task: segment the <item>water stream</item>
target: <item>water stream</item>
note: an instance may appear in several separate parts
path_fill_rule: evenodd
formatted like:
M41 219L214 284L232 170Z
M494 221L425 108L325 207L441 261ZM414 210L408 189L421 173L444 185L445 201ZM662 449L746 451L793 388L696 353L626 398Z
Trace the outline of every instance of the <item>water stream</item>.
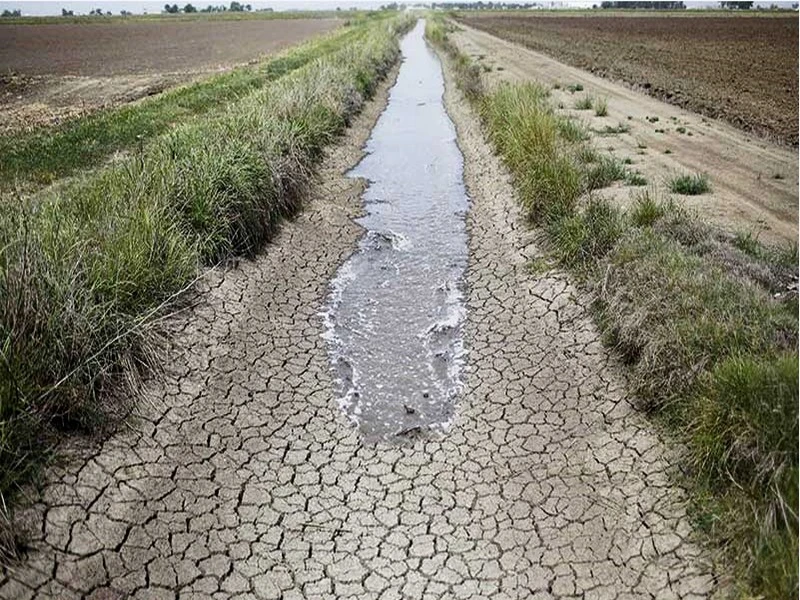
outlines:
M362 198L367 214L358 221L367 230L355 252L339 270L332 283L325 315L329 352L336 375L336 391L340 406L368 441L391 440L420 431L445 431L452 420L459 391L462 356L461 328L465 312L461 287L467 260L465 217L468 201L462 178L463 158L456 143L456 133L442 102L444 87L440 61L423 40L424 24L421 20L400 44L404 60L387 106L376 125L366 146L367 155L350 174L370 182Z

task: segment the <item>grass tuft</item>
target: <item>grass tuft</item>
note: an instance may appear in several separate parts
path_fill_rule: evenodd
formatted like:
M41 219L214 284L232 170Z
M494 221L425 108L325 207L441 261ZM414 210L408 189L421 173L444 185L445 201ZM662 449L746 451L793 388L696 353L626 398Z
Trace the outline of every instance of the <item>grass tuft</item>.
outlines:
M647 180L644 175L637 171L628 172L625 180L628 185L637 186L644 186L648 184Z
M593 98L587 94L576 100L574 107L579 110L588 110L592 109L593 105Z
M599 117L603 117L608 115L608 103L606 98L602 97L595 98L594 105L595 115Z
M711 187L708 178L705 174L684 174L675 177L668 181L668 187L671 192L684 195L698 195L711 192Z
M550 222L547 229L556 249L556 255L563 264L582 272L594 266L615 244L624 231L624 221L622 213L607 201L591 198L583 210Z
M620 160L610 156L602 155L592 164L585 170L585 188L589 191L595 190L610 186L615 182L625 180L628 175L627 170Z
M529 83L520 85L505 84L498 87L481 105L481 113L489 126L490 138L504 155L523 192L526 208L533 221L542 221L571 212L581 190L581 175L571 158L562 152L562 141L559 134L561 121L546 104L547 90L539 85Z

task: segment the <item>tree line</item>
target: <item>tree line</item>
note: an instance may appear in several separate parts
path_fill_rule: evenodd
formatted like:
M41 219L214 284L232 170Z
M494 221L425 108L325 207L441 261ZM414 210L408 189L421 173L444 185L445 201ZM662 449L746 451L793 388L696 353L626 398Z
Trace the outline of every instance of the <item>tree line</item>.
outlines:
M228 6L223 5L215 6L209 5L205 8L199 9L194 6L190 3L181 8L176 4L165 4L163 12L170 14L176 14L181 12L189 14L198 12L203 13L230 12L248 12L253 10L251 4L244 4L234 1Z

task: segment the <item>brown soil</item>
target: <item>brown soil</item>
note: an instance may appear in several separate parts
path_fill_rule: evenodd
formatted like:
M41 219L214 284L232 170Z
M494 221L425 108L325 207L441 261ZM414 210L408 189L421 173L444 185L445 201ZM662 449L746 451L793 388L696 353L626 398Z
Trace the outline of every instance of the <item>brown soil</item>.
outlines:
M755 139L723 122L707 119L634 90L481 31L466 27L451 37L461 50L487 67L486 80L490 86L505 81L538 81L545 85L560 85L550 93L554 104L562 114L578 117L593 133L593 144L600 151L632 162L630 169L640 171L659 194L667 193L667 181L679 173L707 173L713 192L697 196L675 196L688 206L727 231L754 231L767 243L798 243L798 150ZM592 111L574 109L575 101L586 94L608 99L608 116L599 117ZM625 206L630 200L632 187L617 185L596 192ZM613 135L600 134L606 127L621 126L626 132ZM585 90L572 94L566 89L567 84L581 84Z
M44 76L0 75L0 134L29 130L43 126L56 125L67 120L79 117L104 108L109 108L162 92L166 89L196 79L200 74L187 72L182 73L131 75L104 77L76 76Z
M605 77L623 80L673 104L716 118L721 118L738 127L793 145L798 144L798 21L796 16L618 16L596 15L563 16L486 14L461 17L462 22Z
M115 106L157 93L179 84L256 59L335 28L341 22L336 19L264 20L214 21L181 21L129 22L1 25L0 34L0 134L59 123L101 109Z
M3 25L0 37L0 72L12 71L26 75L66 75L99 76L134 74L156 74L191 71L206 71L247 61L265 53L271 53L290 45L332 29L341 22L336 19L288 19L279 20L201 21L112 22L107 24L68 24Z

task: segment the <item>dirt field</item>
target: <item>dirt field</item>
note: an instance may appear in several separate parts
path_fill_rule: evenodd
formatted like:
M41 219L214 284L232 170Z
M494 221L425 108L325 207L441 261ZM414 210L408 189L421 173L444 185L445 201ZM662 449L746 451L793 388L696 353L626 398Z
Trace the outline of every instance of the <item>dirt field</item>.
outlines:
M311 19L211 21L173 21L165 19L148 21L113 21L108 23L22 24L0 24L0 132L12 131L31 126L54 123L105 107L114 106L156 93L180 83L270 54L334 28L342 22L336 19Z
M742 129L765 135L782 143L798 145L798 21L796 16L667 16L545 15L525 13L511 16L491 14L461 16L462 22L605 77L623 80L673 104L716 118L721 118Z
M756 139L724 123L707 119L634 90L481 31L466 27L452 38L462 51L485 65L487 82L535 80L547 85L560 85L552 93L553 102L563 113L579 117L591 131L601 132L607 127L622 127L625 131L615 135L594 134L594 146L623 160L630 159L632 168L641 172L649 184L664 193L668 179L679 173L705 172L711 181L712 193L698 196L680 196L683 202L728 231L756 231L765 242L797 242L798 194L798 150ZM598 117L594 112L574 109L576 100L585 95L607 98L608 116ZM597 192L622 204L629 202L631 188L617 185ZM583 92L571 93L566 87L577 84L583 86Z

